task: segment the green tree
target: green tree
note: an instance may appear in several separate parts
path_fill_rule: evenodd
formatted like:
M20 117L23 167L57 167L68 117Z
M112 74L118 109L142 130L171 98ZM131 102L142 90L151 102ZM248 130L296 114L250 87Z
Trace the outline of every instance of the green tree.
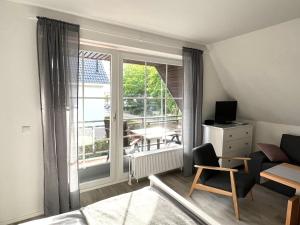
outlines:
M135 97L144 96L144 84L145 80L144 78L145 68L143 65L129 64L124 64L123 73L123 77L124 97Z
M165 92L166 86L160 75L157 70L154 66L147 66L135 64L124 64L123 71L123 77L124 97L142 97L146 94L148 98L149 97L154 97L158 98L165 97ZM144 107L144 103L142 100L132 99L126 99L124 102L124 110L131 114L138 115L143 115ZM167 90L167 113L178 115L179 111L178 107L176 103L169 92ZM160 109L161 99L152 99L147 101L147 110L151 112L157 110L155 109ZM146 93L145 93L145 81L146 83Z

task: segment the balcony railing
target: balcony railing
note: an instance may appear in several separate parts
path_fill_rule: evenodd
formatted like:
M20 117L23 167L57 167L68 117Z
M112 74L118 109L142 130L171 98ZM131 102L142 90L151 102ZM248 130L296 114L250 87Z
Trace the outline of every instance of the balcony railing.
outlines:
M104 163L109 161L110 141L110 122L109 118L103 120L79 121L79 153L78 155L80 164L84 164L88 161L93 161L97 159ZM181 139L181 126L182 116L175 116L161 116L143 117L125 118L122 123L126 122L123 132L124 147L123 148L124 154L128 154L126 150L137 146L141 149L138 151L151 150L156 149L157 143L150 143L150 145L146 147L147 143L141 139L136 145L132 147L130 140L137 140L134 138L141 135L135 135L132 131L138 129L145 129L145 133L147 133L147 129L158 126L163 127L170 129L175 129L180 130L178 133ZM169 140L160 140L163 145L168 146L166 142ZM125 144L125 139L129 140L129 144ZM179 143L175 141L174 143L178 145ZM161 148L165 148L162 146L161 144Z

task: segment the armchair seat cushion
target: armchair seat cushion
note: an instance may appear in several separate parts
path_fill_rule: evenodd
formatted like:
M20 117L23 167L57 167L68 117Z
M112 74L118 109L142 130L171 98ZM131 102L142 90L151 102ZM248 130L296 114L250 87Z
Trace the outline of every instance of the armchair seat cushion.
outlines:
M238 173L234 173L237 193L238 198L244 198L255 184L255 180L253 176L248 176L250 175L243 172L236 172ZM221 171L216 174L205 181L203 184L216 188L231 192L231 188L230 173L228 172L221 172Z

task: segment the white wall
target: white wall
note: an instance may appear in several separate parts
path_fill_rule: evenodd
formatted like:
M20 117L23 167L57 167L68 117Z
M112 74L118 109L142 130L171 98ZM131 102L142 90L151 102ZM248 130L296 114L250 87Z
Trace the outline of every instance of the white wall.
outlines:
M112 42L119 45L126 45L136 48L142 47L152 51L165 53L171 55L181 55L181 46L204 48L203 46L163 37L94 21L39 8L4 1L0 1L0 47L1 51L0 58L0 100L1 104L0 117L1 128L0 133L1 148L0 167L0 224L5 224L29 218L43 213L43 172L42 137L40 111L36 41L36 20L34 19L37 15L55 18L81 24L82 30L80 35L84 38L104 42ZM217 77L209 57L205 55L204 94L204 118L213 113L215 99L223 100L226 95ZM22 126L31 126L30 130L22 132ZM136 42L138 38L142 42Z
M239 116L254 120L293 125L300 125L300 106L299 102L300 98L300 90L299 86L300 82L299 70L300 54L300 47L299 43L300 37L300 19L296 19L290 21L223 41L213 44L209 46L209 53L221 81L225 89L231 97L236 98L239 102Z
M217 101L232 100L224 89L218 76L211 59L210 55L205 52L203 54L204 69L203 80L204 85L203 86L203 112L202 119L203 121L207 119L214 119L215 109L215 102Z
M5 224L20 219L41 214L43 206L43 179L42 142L40 107L38 86L37 59L35 43L36 28L34 23L25 17L32 14L33 10L21 7L11 7L11 4L0 1L0 47L1 51L0 58L0 100L1 104L0 117L0 141L1 145L0 152L0 177L1 181L0 188L0 224ZM26 132L22 132L22 126L31 126L31 129Z
M209 52L214 66L223 86L230 97L238 100L238 117L256 121L254 143L263 142L279 144L282 133L292 133L300 135L300 75L299 77L300 47L299 43L300 37L300 19L296 19L290 21L219 42L208 46Z
M299 135L300 137L300 126L295 126L283 124L274 123L259 121L258 120L255 124L255 135L254 142L255 144L260 143L267 143L274 144L279 146L280 144L282 134L288 134Z

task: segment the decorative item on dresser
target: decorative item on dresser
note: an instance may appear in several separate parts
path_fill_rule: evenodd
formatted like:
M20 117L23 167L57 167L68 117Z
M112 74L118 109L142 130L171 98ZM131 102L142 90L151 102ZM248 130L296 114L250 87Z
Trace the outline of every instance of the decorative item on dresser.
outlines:
M211 143L215 150L217 155L223 157L248 157L251 152L252 140L252 134L253 126L249 124L235 123L237 124L223 124L207 125L203 125L203 143ZM220 159L220 166L230 168L242 165L241 161L232 160L228 159Z

